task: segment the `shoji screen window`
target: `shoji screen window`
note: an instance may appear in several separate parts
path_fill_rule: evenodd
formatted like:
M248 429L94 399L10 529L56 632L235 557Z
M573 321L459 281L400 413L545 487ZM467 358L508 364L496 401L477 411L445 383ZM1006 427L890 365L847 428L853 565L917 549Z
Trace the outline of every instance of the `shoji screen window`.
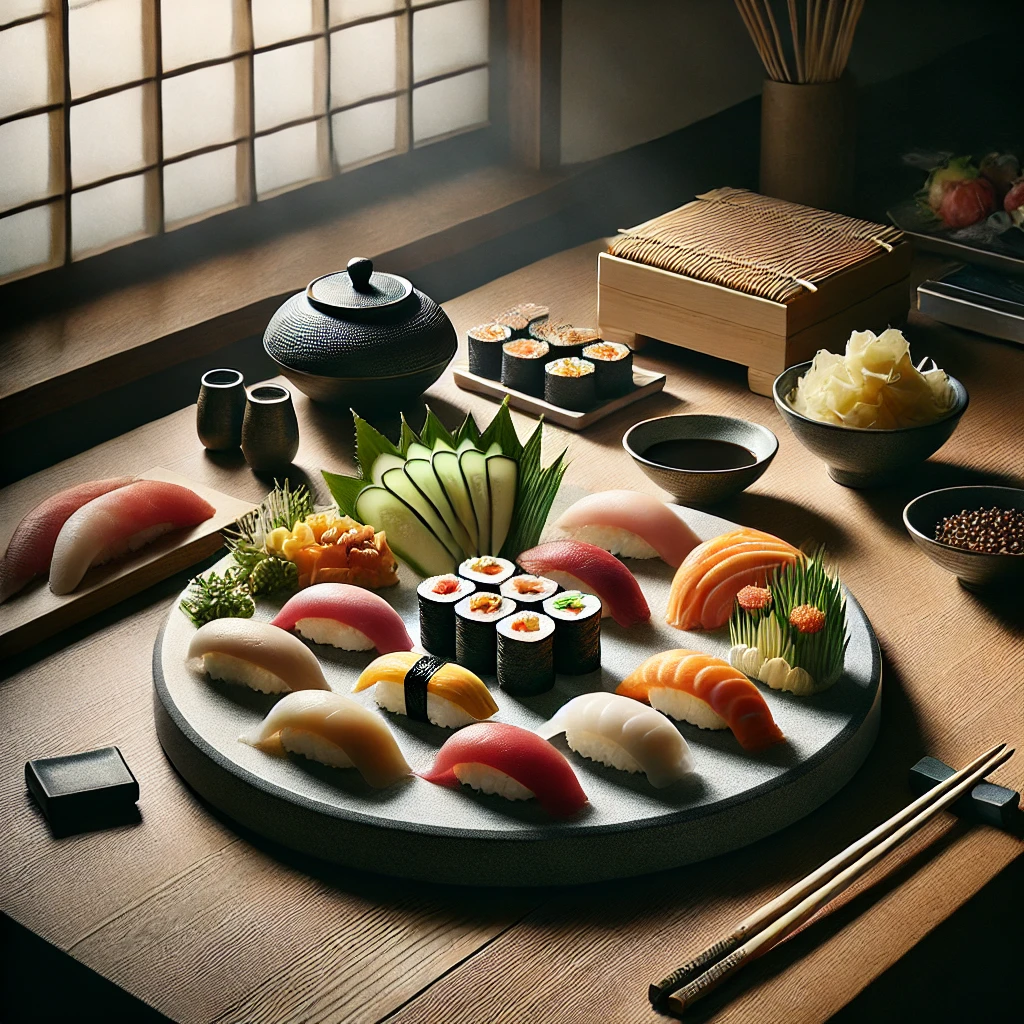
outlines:
M489 102L489 0L0 0L0 281L35 272L189 224L488 124Z

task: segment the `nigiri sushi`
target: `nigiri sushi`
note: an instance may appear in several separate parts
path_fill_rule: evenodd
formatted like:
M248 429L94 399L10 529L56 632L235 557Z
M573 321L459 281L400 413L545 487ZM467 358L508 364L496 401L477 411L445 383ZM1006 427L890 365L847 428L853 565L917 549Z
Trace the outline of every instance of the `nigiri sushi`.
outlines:
M434 656L404 651L387 654L377 658L362 672L353 689L355 693L373 687L376 703L387 710L446 728L456 728L489 718L498 711L498 707L486 685L468 669Z
M49 575L49 585L52 592L59 595L70 593L79 585L89 568L139 548L167 532L197 525L215 515L215 507L188 488L177 484L155 480L140 480L111 490L84 504L69 516L57 535Z
M675 568L700 541L691 528L664 502L645 493L627 490L608 490L587 495L570 506L553 525L574 539L591 543L619 557L643 559L658 557Z
M211 621L200 627L191 639L187 659L202 659L204 669L212 678L245 685L263 693L283 693L299 690L330 690L317 658L298 638L265 622L238 618L224 618Z
M376 650L381 654L411 650L413 642L400 615L379 595L354 585L338 583L319 583L299 592L287 601L272 621L273 625L289 631L293 629L313 642L352 651Z
M463 783L482 793L495 794L512 801L536 798L543 808L554 816L568 817L579 812L588 801L568 761L548 743L529 730L505 723L487 722L468 726L447 740L440 749L431 770L421 775L427 781L456 788Z
M377 715L349 697L326 690L304 690L288 694L277 703L257 730L241 737L241 741L269 753L291 752L333 767L344 768L355 767L369 785L383 789L412 773L389 728Z
M649 620L650 612L647 602L635 578L622 562L598 546L575 540L563 540L541 544L522 553L517 560L525 572L555 580L567 590L579 591L597 596L602 602L602 616L610 615L620 626L627 627Z
M654 787L663 789L694 770L694 761L688 745L676 727L660 712L625 696L599 691L579 695L561 707L552 718L535 731L546 740L564 732L568 746L582 756L614 768L633 773L643 772Z
M667 624L683 630L720 628L729 621L735 598L742 588L749 585L763 587L779 567L794 563L801 555L799 550L783 540L770 534L748 528L740 528L705 541L690 552L679 567L672 582L666 617Z
M0 604L19 591L36 576L48 574L57 537L69 517L84 505L102 495L131 483L132 477L119 477L86 482L59 492L46 499L30 511L17 526L0 563Z
M678 720L685 721L704 729L730 729L745 751L758 751L779 742L784 738L758 688L744 675L724 660L692 650L678 649L663 652L649 658L625 678L616 689L616 693L646 703Z

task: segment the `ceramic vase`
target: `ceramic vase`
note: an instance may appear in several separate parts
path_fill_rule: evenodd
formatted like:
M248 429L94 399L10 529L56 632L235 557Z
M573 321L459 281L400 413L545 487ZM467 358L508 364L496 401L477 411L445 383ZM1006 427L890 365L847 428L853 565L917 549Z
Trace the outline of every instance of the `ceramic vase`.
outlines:
M293 460L299 447L299 431L291 393L286 387L276 384L260 384L249 389L242 428L241 447L248 464L255 472L273 472L286 468Z

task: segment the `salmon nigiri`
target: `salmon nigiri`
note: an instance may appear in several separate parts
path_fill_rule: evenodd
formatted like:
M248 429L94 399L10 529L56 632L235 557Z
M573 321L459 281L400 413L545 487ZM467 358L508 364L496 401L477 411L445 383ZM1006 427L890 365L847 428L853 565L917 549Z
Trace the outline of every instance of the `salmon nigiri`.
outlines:
M764 586L778 567L794 563L801 555L798 549L771 534L747 528L740 528L707 540L691 551L679 567L673 580L666 615L667 623L679 629L717 629L728 623L736 596L745 585Z
M70 516L93 499L131 483L131 476L85 482L52 495L32 509L21 521L15 530L0 565L0 604L19 591L33 578L48 573L58 535Z
M192 490L177 484L155 480L140 480L96 497L73 513L63 525L55 542L49 577L50 590L57 595L69 593L77 587L89 568L141 547L169 531L197 525L215 515L215 508Z
M674 649L652 656L626 677L618 687L615 693L644 702L672 717L708 729L730 729L746 751L758 751L785 739L761 693L748 678L724 660L692 650Z

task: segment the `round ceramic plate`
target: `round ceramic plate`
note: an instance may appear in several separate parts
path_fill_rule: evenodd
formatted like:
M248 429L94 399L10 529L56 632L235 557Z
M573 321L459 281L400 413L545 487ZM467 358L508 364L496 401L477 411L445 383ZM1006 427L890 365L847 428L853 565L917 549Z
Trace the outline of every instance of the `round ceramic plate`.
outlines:
M331 769L300 757L280 759L240 743L238 737L258 724L274 704L274 697L212 680L185 663L193 627L175 605L154 647L155 715L160 742L181 775L202 797L244 826L295 849L349 866L431 881L481 885L541 885L588 882L640 874L687 864L749 844L801 818L835 794L865 760L878 729L881 674L877 641L860 605L847 593L849 645L843 676L827 692L806 699L760 687L787 741L761 754L745 754L729 731L707 731L679 723L696 761L695 773L668 789L654 790L643 777L603 767L568 750L561 736L554 743L569 758L591 803L577 819L553 822L534 801L513 803L494 796L436 786L416 776L385 790L370 789L355 770ZM673 648L692 648L727 657L728 630L685 634L663 623L673 570L659 560L628 560L652 609L652 622L626 630L606 618L603 623L601 671L582 676L560 676L553 690L534 698L514 699L486 678L500 708L495 719L533 729L575 694L612 688L650 654ZM426 770L450 731L381 710L413 770ZM351 653L312 644L334 689L346 694L374 653ZM418 636L416 577L403 567L399 586L380 592L403 616L414 638ZM703 539L735 527L723 519L689 509L677 509ZM279 605L258 601L256 618L270 620ZM355 697L373 707L372 690Z

